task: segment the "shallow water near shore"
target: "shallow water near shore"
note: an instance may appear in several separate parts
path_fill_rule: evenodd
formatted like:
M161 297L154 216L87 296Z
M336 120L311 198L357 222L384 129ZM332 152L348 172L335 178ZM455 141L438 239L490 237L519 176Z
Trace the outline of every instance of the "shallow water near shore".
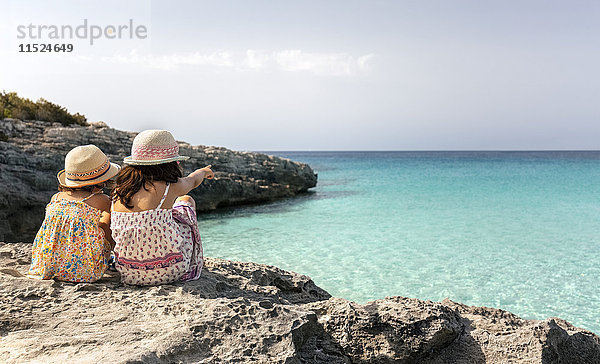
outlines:
M310 164L319 175L318 185L311 193L269 204L250 206L199 215L199 222L206 256L269 264L308 275L320 286L333 295L362 303L387 296L397 295L439 301L446 297L466 304L502 308L528 319L540 319L555 316L600 334L600 152L268 152Z

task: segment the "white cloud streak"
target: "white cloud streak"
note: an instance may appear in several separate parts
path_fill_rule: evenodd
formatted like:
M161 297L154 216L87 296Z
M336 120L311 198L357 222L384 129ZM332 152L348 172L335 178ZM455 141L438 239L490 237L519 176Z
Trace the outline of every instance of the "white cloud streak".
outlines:
M174 71L183 66L201 66L234 69L238 71L265 71L306 72L324 76L346 77L364 74L370 71L370 61L374 58L374 54L367 54L359 56L354 56L344 53L325 53L307 52L300 50L287 50L271 51L250 49L239 53L223 50L207 53L170 54L166 55L140 54L135 50L126 55L117 55L101 58L102 62L118 64L130 64L144 66L150 68L170 71Z
M174 70L183 65L196 65L222 67L230 67L234 66L231 53L224 51L219 51L208 54L202 54L198 52L189 54L151 55L153 54L140 54L135 50L126 55L116 55L109 57L101 57L102 62L121 64L132 64L146 66L150 68L165 70Z

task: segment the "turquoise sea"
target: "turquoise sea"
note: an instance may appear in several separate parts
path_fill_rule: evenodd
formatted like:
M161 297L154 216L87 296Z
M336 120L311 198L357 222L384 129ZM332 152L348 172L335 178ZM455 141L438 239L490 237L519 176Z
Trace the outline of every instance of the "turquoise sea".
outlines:
M310 164L319 175L318 185L311 193L278 202L226 210L198 216L206 255L235 260L261 262L308 275L331 294L361 303L387 296L397 295L440 301L446 297L470 305L482 305L505 309L528 319L540 319L557 316L596 333L600 332L600 152L268 152Z

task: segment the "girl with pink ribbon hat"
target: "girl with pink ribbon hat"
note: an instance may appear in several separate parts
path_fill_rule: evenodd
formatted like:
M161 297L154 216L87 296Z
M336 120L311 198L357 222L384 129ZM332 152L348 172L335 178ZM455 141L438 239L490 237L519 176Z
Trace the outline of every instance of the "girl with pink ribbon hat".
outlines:
M190 158L179 155L179 146L169 131L161 130L146 130L137 135L133 142L132 155L124 159L125 164L117 178L117 184L113 192L113 200L111 218L111 227L115 243L115 268L120 272L122 282L135 285L157 285L183 280L194 280L199 278L203 264L203 252L197 222L195 201L187 193L200 185L205 178L210 179L215 178L210 166L199 169L184 177L178 162Z

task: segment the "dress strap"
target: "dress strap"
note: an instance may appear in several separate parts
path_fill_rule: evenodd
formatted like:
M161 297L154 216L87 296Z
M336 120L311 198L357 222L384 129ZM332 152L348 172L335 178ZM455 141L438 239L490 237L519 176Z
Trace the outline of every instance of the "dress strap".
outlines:
M83 202L84 202L90 198L101 193L102 192L97 192L99 193L93 193L88 196L85 198L80 201Z
M52 196L50 201L53 202L57 199L58 195L60 192L56 193Z
M166 183L166 188L163 196L161 200L158 205L157 209L163 208L162 207L162 206L167 196L169 190L170 184L168 183Z

